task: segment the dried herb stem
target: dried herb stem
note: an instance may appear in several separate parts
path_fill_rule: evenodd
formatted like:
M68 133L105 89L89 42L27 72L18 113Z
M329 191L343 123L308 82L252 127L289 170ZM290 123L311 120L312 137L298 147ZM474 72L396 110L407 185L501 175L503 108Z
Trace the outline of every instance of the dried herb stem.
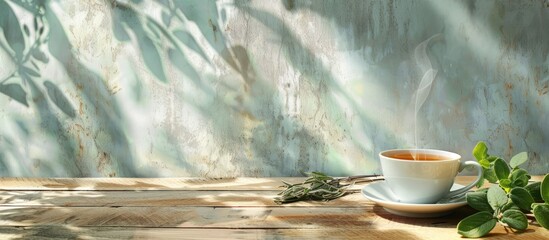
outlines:
M293 184L283 181L284 187L287 188L278 194L279 196L274 199L275 203L280 204L289 203L298 201L313 200L327 201L338 198L357 191L351 191L347 189L354 184L359 179L367 179L364 181L374 181L384 179L379 175L361 175L345 177L332 177L320 172L313 172L309 173L303 173L309 177L304 182Z

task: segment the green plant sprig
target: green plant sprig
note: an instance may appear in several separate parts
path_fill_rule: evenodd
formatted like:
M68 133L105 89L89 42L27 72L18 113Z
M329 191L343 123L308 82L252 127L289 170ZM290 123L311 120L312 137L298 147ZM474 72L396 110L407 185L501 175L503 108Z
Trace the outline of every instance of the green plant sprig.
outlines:
M354 180L361 178L377 177L380 175L366 175L338 178L332 177L320 172L312 172L310 173L303 173L308 177L304 182L295 184L288 183L283 181L284 186L286 189L277 194L280 196L274 199L274 203L281 204L309 200L329 201L343 196L352 192L347 189L354 184ZM351 182L347 184L343 184L343 182ZM376 179L372 179L368 181L378 180Z
M483 178L477 186L480 187L484 185L485 179L494 184L489 188L483 188L473 192L467 193L466 197L468 205L480 212L467 217L459 222L457 226L458 233L465 237L470 237L475 238L485 236L499 223L505 227L518 231L522 231L528 228L528 221L525 213L532 212L538 223L543 227L549 229L549 174L545 175L542 182L528 183L531 177L526 170L519 168L519 166L527 161L528 157L526 152L519 153L512 158L508 164L501 157L488 155L488 150L484 142L479 142L473 150L473 154L477 160L483 167Z

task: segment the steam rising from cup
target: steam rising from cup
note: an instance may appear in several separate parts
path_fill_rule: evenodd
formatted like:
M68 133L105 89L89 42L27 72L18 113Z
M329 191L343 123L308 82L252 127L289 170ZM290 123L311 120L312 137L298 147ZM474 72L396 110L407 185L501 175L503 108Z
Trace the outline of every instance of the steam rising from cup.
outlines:
M420 147L418 145L417 116L419 111L425 102L430 93L431 87L438 71L432 68L431 62L427 54L427 49L428 45L433 39L438 38L442 36L441 34L435 34L428 39L422 42L415 48L414 53L415 60L422 73L423 71L423 76L419 85L415 93L414 124L414 142L416 149ZM417 160L415 152L413 154L414 159Z

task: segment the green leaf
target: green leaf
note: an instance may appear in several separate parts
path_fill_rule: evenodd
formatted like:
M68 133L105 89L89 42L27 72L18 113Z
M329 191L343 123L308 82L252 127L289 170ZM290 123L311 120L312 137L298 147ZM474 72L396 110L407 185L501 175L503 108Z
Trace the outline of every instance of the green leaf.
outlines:
M473 150L473 156L479 161L488 157L487 151L488 151L486 144L483 142L481 141L477 143Z
M484 177L481 177L481 178L477 183L475 186L478 188L482 187L484 185L485 181Z
M499 181L500 180L509 178L510 170L509 166L508 165L503 159L499 158L494 162L494 170L496 175Z
M510 227L517 230L524 230L528 227L528 223L526 215L520 211L511 209L504 212L503 213L503 218L502 216L501 222L505 223Z
M498 180L494 170L491 168L487 169L484 169L483 174L484 178L490 182L491 183L496 183Z
M487 198L490 205L494 210L498 209L502 207L507 203L508 199L507 195L503 189L497 185L492 185L489 189L487 193Z
M499 181L499 184L502 188L506 189L510 189L511 187L512 182L511 181L510 179L503 179Z
M457 226L458 233L463 236L471 238L476 238L484 236L488 233L495 227L497 220L493 217L492 213L483 211L484 212L479 212L468 217L460 221Z
M543 180L542 181L540 188L540 192L543 200L547 203L549 203L549 174L546 174Z
M527 185L530 178L527 171L523 169L517 168L518 169L513 169L509 177L512 183L512 186L519 187L523 187Z
M543 227L547 229L549 229L549 205L547 204L543 204L545 205L538 205L533 208L533 212L537 222Z
M490 156L487 158L485 159L491 163L498 159L500 157L494 156Z
M510 164L511 168L513 168L517 167L522 164L526 162L528 158L527 152L522 152L517 154L510 160Z
M531 206L531 208L532 210L536 208L537 206L546 205L546 203L533 203Z
M515 204L522 210L527 212L531 211L531 206L534 201L533 197L530 194L527 189L519 187L516 187L510 190L510 197L514 204Z
M543 202L540 191L541 182L535 182L530 184L529 184L526 186L524 188L529 191L530 194L533 198L535 202Z
M487 192L485 191L477 191L473 192L469 192L466 194L466 198L468 205L475 209L479 211L485 211L493 213L493 210L488 202L487 197Z
M502 212L506 211L510 209L512 209L520 211L521 209L514 203L510 200L509 200L507 204L503 207L502 207L500 212Z
M487 159L486 158L478 160L478 163L485 169L490 168L490 161Z

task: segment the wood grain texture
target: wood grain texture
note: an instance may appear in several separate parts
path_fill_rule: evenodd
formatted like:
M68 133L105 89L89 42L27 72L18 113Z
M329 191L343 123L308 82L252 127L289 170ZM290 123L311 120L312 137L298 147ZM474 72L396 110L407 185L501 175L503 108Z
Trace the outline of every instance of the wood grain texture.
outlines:
M259 191L263 190L267 191L280 190L282 185L282 181L293 183L303 182L303 178L295 177L267 178L17 178L5 177L0 179L0 190L82 190L87 191L96 190L100 191L147 190L163 190L167 191L172 190L195 190L199 191L214 190L248 191L252 190ZM473 180L474 176L459 176L455 183L465 184ZM360 189L363 185L368 183L360 182L350 189ZM533 180L541 180L540 176L534 176Z
M4 226L0 227L0 239L56 239L60 238L79 239L202 239L292 239L390 239L462 239L456 232L454 224L440 223L441 219L434 219L424 220L423 224L414 222L413 220L396 218L374 221L376 225L368 224L347 226L345 221L328 226L300 228L292 225L292 228L281 228L277 225L265 228L251 227L247 226L241 227L238 222L233 222L223 225L233 225L229 229L221 226L201 227L180 226L174 227L141 227L123 226L111 227L106 225L101 227L75 226L70 223L56 224L52 222L43 225L35 224L24 227L16 227ZM487 237L491 239L510 239L533 240L546 239L549 235L548 230L531 226L526 232L516 234L506 231L502 226L497 226Z
M445 217L420 219L395 216L356 193L328 202L309 201L282 205L275 205L272 200L278 191L280 181L301 182L304 178L230 179L116 179L111 184L105 179L23 179L5 178L0 180L0 185L9 190L0 191L0 239L149 239L153 238L170 239L311 239L461 239L455 228L459 221L475 211L465 206ZM530 227L526 232L518 234L509 233L500 225L490 233L490 239L547 239L549 231L538 226L531 217ZM463 184L471 181L471 177L459 177L457 182ZM352 188L359 189L366 183L360 183Z
M129 206L135 207L142 206L246 206L271 206L290 207L301 206L305 207L322 206L355 207L362 207L373 203L366 199L359 192L353 193L331 201L323 202L317 202L309 201L292 203L281 206L276 204L273 200L277 195L278 191L0 191L0 204L7 206L52 206L97 207L102 206L106 207Z
M257 207L130 207L0 207L0 226L16 226L51 225L68 224L74 226L103 226L114 227L118 226L135 227L159 227L206 228L319 228L345 223L346 228L371 226L377 217L372 206L358 209L324 207L320 208L279 208Z
M463 239L456 235L453 229L420 229L420 231L415 231L395 229L390 230L386 229L369 230L367 229L339 229L335 228L317 229L199 229L165 228L145 228L113 227L79 227L56 225L49 225L47 226L19 227L0 227L0 239L7 239L114 239L118 240L135 239L248 239L332 239L336 240L343 239L359 240L368 239L390 239L394 240L398 239L415 240L424 239L429 240L452 239ZM488 239L492 240L509 239L523 239L527 240L546 239L534 233L530 232L519 234L511 234L499 232L488 235Z
M109 191L113 190L117 191L124 190L195 190L199 191L204 190L225 190L230 189L233 191L244 190L242 191L255 190L275 190L284 184L280 181L297 182L302 181L303 178L8 178L0 178L1 185L0 190L96 190Z

